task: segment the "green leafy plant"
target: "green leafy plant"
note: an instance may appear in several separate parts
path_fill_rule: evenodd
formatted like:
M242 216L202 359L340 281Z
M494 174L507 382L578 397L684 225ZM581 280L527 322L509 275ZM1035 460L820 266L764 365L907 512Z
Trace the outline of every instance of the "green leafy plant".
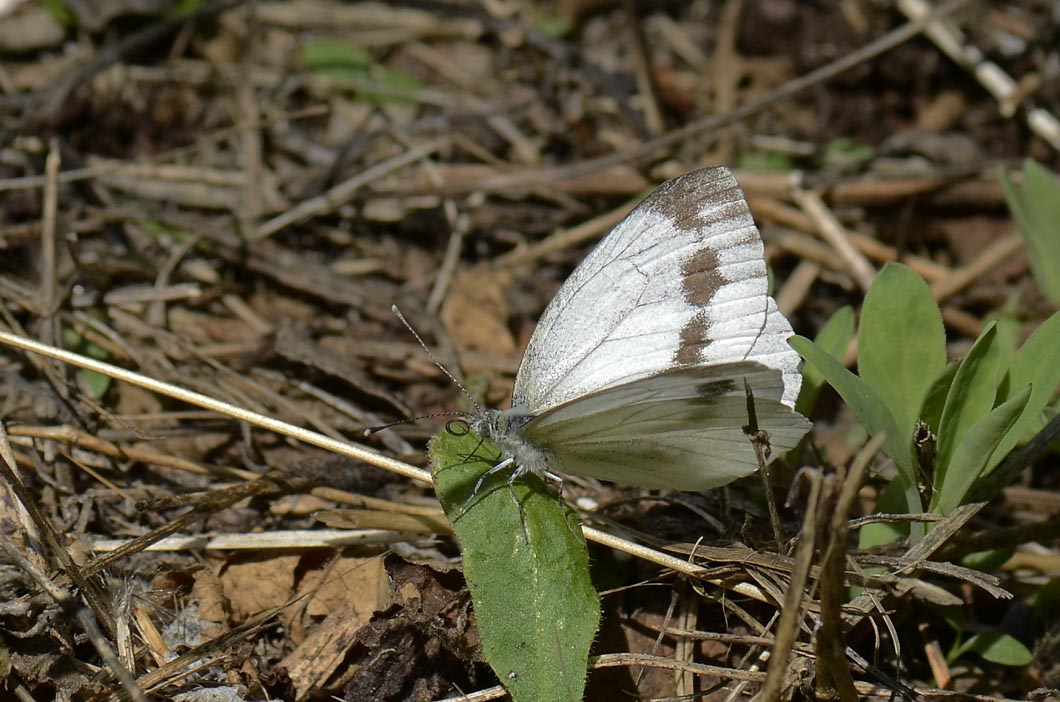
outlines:
M952 663L968 653L977 654L985 660L1002 665L1015 666L1027 665L1033 660L1033 655L1024 644L1011 635L993 630L980 631L968 636L966 619L963 608L957 607L941 607L934 609L956 634L947 656L948 662Z
M508 484L509 471L502 470L486 477L476 492L476 484L499 460L499 450L470 433L458 434L448 430L435 436L429 449L436 493L462 547L464 573L470 591L484 655L514 701L571 702L582 699L589 651L600 621L600 601L590 578L588 553L577 515L534 475Z
M987 477L1013 447L1033 434L1042 425L1042 414L1060 382L1060 365L1046 359L1060 346L1060 314L1053 315L1014 353L1003 345L1010 335L999 335L996 322L988 323L965 358L946 365L945 335L940 312L925 282L907 266L892 263L884 267L866 296L858 329L858 375L846 369L833 350L798 336L791 345L803 355L813 373L819 373L850 406L871 436L885 431L884 452L893 460L897 473L878 503L877 511L932 512L945 515L963 502L977 481ZM861 531L862 547L884 543L898 535L897 527L873 525Z
M1003 170L999 171L999 178L1004 188L1008 205L1026 242L1032 271L1043 292L1056 304L1060 304L1060 179L1035 161L1029 159L1024 162L1021 183L1017 184Z
M63 340L66 347L75 350L97 360L105 361L110 356L106 349L90 341L73 329L66 328L63 332ZM77 373L77 377L81 385L90 396L97 400L101 400L113 383L110 377L92 370L80 369Z
M536 30L553 39L561 39L569 37L575 26L575 23L572 17L564 15L555 15L546 12L538 14L534 22Z
M739 156L737 167L744 170L767 172L790 172L795 166L791 156L783 152L768 150L747 151Z
M337 37L321 37L308 42L302 48L302 62L310 71L334 81L348 84L355 88L360 99L375 103L410 103L423 86L419 79L409 73L377 64L369 51L361 46Z
M859 169L874 158L876 154L875 149L870 145L858 142L849 138L841 137L830 141L826 144L819 155L820 166L825 169L848 171Z
M62 0L42 0L42 5L63 25L67 27L72 27L76 26L76 19L73 14L67 6Z

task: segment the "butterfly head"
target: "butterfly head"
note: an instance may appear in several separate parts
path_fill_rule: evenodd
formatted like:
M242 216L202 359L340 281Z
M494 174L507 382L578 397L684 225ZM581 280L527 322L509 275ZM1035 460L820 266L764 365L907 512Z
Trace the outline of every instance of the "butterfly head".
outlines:
M472 430L481 437L495 444L501 451L505 459L510 459L516 466L516 473L521 474L530 472L540 476L546 473L549 460L547 452L530 441L522 435L521 431L534 417L526 407L515 406L509 410L481 409L469 414L465 418Z

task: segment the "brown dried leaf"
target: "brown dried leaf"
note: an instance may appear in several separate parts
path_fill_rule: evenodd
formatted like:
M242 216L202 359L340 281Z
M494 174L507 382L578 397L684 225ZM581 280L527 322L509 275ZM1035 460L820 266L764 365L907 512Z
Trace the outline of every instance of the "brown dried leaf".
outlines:
M232 619L237 622L241 622L256 614L285 603L291 598L295 582L295 572L300 560L300 556L278 556L230 563L224 570L221 576L221 582L232 612Z
M509 315L505 294L512 281L510 272L490 269L483 266L478 266L455 273L441 316L457 348L464 350L475 350L501 357L515 354L517 344L507 326Z
M192 586L191 601L198 601L201 619L221 625L222 629L227 629L228 615L228 607L222 584L216 573L204 566L193 571L194 582Z

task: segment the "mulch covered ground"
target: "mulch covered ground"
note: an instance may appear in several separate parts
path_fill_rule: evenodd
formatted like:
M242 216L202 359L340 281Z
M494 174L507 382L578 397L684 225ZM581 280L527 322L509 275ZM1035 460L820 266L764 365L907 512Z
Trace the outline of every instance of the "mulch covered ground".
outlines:
M1036 284L996 173L1029 157L1058 170L1060 95L1060 15L1046 2L963 3L941 25L919 22L915 2L753 0L652 2L594 0L370 3L305 0L210 2L0 2L0 330L114 364L423 467L426 441L449 417L427 418L363 438L364 429L406 417L467 410L464 399L390 311L396 303L438 358L485 404L507 404L520 355L542 309L582 255L655 184L698 166L732 166L762 230L779 302L798 333L811 337L843 305L859 305L871 276L888 260L902 260L926 279L943 308L952 359L964 354L989 317L1015 317L1024 336L1056 309ZM502 695L483 657L455 546L429 485L60 361L6 347L0 353L3 479L0 483L0 697L23 700L185 699L428 700L487 690L475 700ZM849 660L863 696L1046 697L1060 685L1057 456L1047 454L987 506L958 516L936 554L888 551L890 572L908 577L848 632ZM760 690L773 641L777 600L748 598L737 582L784 596L793 563L772 541L757 475L713 494L664 494L573 479L564 492L596 527L655 546L709 543L715 584L686 578L608 548L593 547L605 618L594 654L606 655L589 679L589 700L698 694L717 700ZM814 443L800 463L825 468L850 462L865 440L848 409L826 392L817 410ZM1012 544L1014 557L984 577L921 559L960 553L963 537L1020 525L1045 525ZM1032 649L1031 664L1005 667L971 654L950 658L957 610L967 632L1004 630ZM814 663L808 630L797 632L786 695L812 695ZM798 534L806 497L800 490L782 512L786 537ZM855 516L871 512L880 484L869 478L854 507ZM782 501L792 473L778 467L773 479ZM941 50L946 35L962 53Z

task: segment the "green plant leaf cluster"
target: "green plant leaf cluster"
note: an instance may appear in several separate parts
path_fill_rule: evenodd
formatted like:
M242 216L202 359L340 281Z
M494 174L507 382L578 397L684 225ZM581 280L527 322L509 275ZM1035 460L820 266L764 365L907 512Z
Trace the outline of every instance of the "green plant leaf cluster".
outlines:
M588 553L576 514L537 478L529 475L508 486L509 471L503 470L487 477L474 495L476 482L499 461L499 451L472 434L457 435L447 430L435 436L429 450L437 495L461 544L464 574L469 587L484 655L514 701L573 702L582 699L590 647L599 624L600 603L590 578Z
M833 386L871 435L886 433L884 451L896 465L897 475L880 500L879 510L946 514L961 504L977 481L988 475L1014 446L1030 437L1042 424L1042 414L1060 382L1060 364L1055 362L1055 349L1060 348L1060 314L1054 315L1039 327L1018 352L1005 346L1012 334L999 334L996 321L988 323L965 358L947 365L944 328L940 312L926 283L907 266L892 263L884 267L866 296L858 331L858 375L846 369L838 359L836 339L815 343L797 336L791 343L805 358L813 374L803 397L816 392L816 373ZM913 442L918 427L929 429L937 438L933 455ZM862 530L862 546L873 545L889 540L886 528ZM838 321L837 328L849 329L847 321Z
M363 47L338 37L321 37L307 42L302 47L302 61L308 70L337 82L347 84L356 89L359 99L378 104L392 103L406 104L414 101L416 95L423 87L419 79L411 74L376 63L371 53Z

